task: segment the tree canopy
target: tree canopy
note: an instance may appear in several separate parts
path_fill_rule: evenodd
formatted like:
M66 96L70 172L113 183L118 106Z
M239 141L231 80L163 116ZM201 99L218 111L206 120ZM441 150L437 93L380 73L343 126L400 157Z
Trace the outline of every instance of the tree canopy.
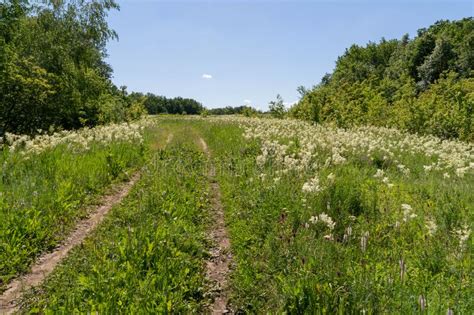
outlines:
M343 127L360 124L397 127L413 132L433 134L445 138L458 138L466 140L474 140L473 126L474 94L474 18L466 18L458 21L439 21L429 27L418 30L417 36L411 39L406 35L399 40L381 40L377 43L370 42L365 46L352 45L338 58L333 73L325 76L320 83L309 91L298 89L304 92L299 103L292 108L290 114L296 117L320 122L329 121Z
M159 96L152 93L147 93L145 97L146 97L144 104L149 114L158 114L162 113L175 114L189 114L193 115L200 114L204 108L202 104L197 101L193 99L178 97L172 98L168 98L164 96Z
M69 129L95 125L101 123L131 119L143 112L143 106L128 99L127 93L115 87L111 81L112 68L104 61L107 55L106 44L109 40L117 38L116 33L108 26L106 19L108 12L119 7L114 0L68 0L41 1L9 0L0 3L0 135L7 132L34 134L40 129L46 130L62 128Z

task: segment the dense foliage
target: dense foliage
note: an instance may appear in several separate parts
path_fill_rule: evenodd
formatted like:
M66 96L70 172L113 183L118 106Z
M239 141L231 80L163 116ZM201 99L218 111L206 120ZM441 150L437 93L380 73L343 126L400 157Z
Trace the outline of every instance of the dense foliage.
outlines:
M159 96L152 93L149 93L145 95L146 99L144 103L145 107L149 114L159 114L163 113L172 114L199 114L204 108L201 103L193 99L178 97L172 98L168 98L164 96ZM134 93L137 94L141 95L138 93Z
M237 107L228 106L220 108L213 108L208 110L208 113L212 115L226 115L241 114L247 116L251 116L257 114L258 112L257 110L250 106L244 105L240 106L235 106Z
M392 126L414 132L432 134L445 138L459 138L465 140L474 140L474 78L473 74L474 60L474 18L466 18L459 21L440 21L426 29L420 29L416 37L410 40L407 34L400 40L382 40L378 43L370 43L364 47L353 45L337 60L334 72L323 77L321 83L305 93L299 103L291 109L292 116L319 122L333 122L342 127L367 124L379 126Z
M143 101L129 98L125 90L116 88L111 82L112 67L105 63L107 41L117 37L116 33L108 27L106 20L108 11L119 7L114 0L103 0L33 1L9 0L0 2L0 136L7 132L33 134L39 129L71 129L103 123L134 119L143 113Z

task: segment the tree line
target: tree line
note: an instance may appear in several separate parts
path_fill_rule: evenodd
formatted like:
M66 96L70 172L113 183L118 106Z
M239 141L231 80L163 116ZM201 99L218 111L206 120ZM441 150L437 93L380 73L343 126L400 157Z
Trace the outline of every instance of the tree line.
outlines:
M178 97L172 98L168 98L164 96L159 96L152 93L148 93L144 95L140 93L134 93L141 95L145 97L144 105L149 114L160 114L164 113L171 114L200 114L204 109L203 105L199 102L193 99L187 98Z
M248 116L253 116L261 113L262 112L250 106L246 105L241 105L243 106L229 106L217 108L207 109L207 113L211 115L231 115L238 114Z
M445 138L459 138L463 140L474 140L474 70L474 21L472 17L456 21L440 21L429 27L418 30L417 35L411 40L407 34L400 39L388 40L383 39L377 43L371 42L365 46L352 45L338 58L333 72L324 76L319 84L309 90L298 88L303 98L289 111L291 116L319 122L332 122L341 127L366 124L395 127L413 132L431 134Z
M203 105L192 99L178 97L172 99L152 94L129 93L125 87L117 87L111 81L112 67L104 61L107 56L106 43L119 37L108 25L106 19L109 11L120 9L115 0L39 0L35 1L19 0L7 0L0 3L0 137L7 132L33 135L37 133L66 129L73 129L107 123L134 120L147 113L198 114L203 110Z

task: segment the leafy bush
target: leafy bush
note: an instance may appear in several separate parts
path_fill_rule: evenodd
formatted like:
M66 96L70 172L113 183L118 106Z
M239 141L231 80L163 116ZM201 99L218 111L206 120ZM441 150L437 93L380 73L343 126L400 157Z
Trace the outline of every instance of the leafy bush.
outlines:
M367 124L378 126L387 126L400 128L419 133L432 134L445 138L457 138L470 141L474 140L472 111L474 90L473 80L474 58L474 21L471 17L458 21L440 21L428 28L419 30L418 36L411 40L406 35L400 40L381 40L378 44L370 43L364 47L353 45L338 60L333 74L324 77L321 83L303 95L299 103L290 110L290 116L318 122L332 122L342 127Z

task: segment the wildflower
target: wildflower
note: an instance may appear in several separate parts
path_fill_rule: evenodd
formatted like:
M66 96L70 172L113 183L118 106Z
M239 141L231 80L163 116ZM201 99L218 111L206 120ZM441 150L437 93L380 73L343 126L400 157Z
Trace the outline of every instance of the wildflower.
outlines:
M465 173L468 171L469 167L464 167L462 168L457 168L456 171L456 175L461 178L464 177Z
M389 182L389 178L388 177L384 177L382 180L382 182L386 184L389 188L391 188L395 185Z
M333 241L334 239L332 234L327 234L326 236L325 234L323 238L326 240Z
M406 222L410 219L416 218L417 216L416 214L412 213L412 207L408 204L402 204L401 206L403 210L403 221Z
M265 164L266 160L266 156L264 155L260 155L256 157L256 161L257 165L262 166Z
M432 237L437 230L437 227L436 222L432 219L430 218L426 220L425 225L425 226L428 230L428 234Z
M319 219L318 216L311 216L311 218L309 220L310 223L315 224L317 223Z
M459 240L459 247L462 248L464 247L464 244L468 239L471 233L471 230L467 224L465 224L462 228L454 231L454 233L458 236Z
M365 252L367 247L367 242L369 234L370 233L366 232L362 235L361 240L361 248L362 252Z
M350 237L352 234L352 227L350 226L348 227L347 227L345 231L348 236Z
M400 277L401 281L403 281L406 270L406 266L403 258L402 257L399 261L400 271Z
M319 185L319 180L316 175L315 177L311 179L303 184L302 191L306 193L316 193L321 191L322 189Z
M401 164L398 164L397 167L403 174L407 176L408 175L410 174L410 169L408 169L405 165Z
M335 222L333 221L331 217L330 217L325 213L323 211L323 213L319 215L319 219L327 225L329 229L333 230L335 226Z
M374 174L374 178L383 178L384 176L384 171L380 169L377 169L377 171L375 175Z
M333 230L335 226L335 223L330 216L323 212L317 216L311 216L311 218L309 220L310 223L315 224L319 222L321 222L325 224L330 230Z
M418 300L420 307L421 311L424 311L426 307L426 300L424 296L422 295L420 295Z

